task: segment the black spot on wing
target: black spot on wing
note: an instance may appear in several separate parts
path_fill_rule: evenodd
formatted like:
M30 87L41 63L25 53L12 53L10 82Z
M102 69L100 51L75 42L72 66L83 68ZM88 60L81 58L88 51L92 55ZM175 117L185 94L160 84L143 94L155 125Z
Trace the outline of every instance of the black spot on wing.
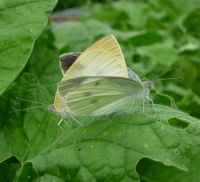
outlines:
M84 95L83 96L87 97L92 95L92 93L90 92L86 92L82 94Z
M100 83L99 79L98 81L96 81L94 82L94 86L98 86Z
M92 99L91 102L91 104L95 104L98 103L98 99Z

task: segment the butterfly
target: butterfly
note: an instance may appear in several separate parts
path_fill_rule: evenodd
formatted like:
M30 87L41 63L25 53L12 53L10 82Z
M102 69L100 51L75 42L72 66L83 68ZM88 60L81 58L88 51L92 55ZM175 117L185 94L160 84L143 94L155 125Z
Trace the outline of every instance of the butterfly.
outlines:
M106 115L115 112L124 108L129 107L137 101L143 101L143 109L144 107L145 98L152 102L154 107L153 101L148 97L150 89L152 89L153 85L153 81L149 81L143 82L135 80L128 78L109 76L85 76L83 77L73 78L73 79L62 81L58 85L58 91L61 97L62 102L65 106L65 110L63 110L63 115L68 115L69 112L74 116L97 116Z
M142 81L137 74L130 70L133 77L125 78L127 77L107 76L84 76L62 81L58 85L58 91L61 97L62 102L65 106L65 111L64 109L63 115L70 113L75 116L98 116L110 114L128 107L129 108L133 106L137 101L142 101L143 107L143 113L144 111L144 104L146 99L151 102L154 110L157 116L157 113L153 101L149 96L149 92L154 86L154 81L159 80L173 80L178 78L172 78L160 79L159 77L177 68L176 66L159 75L153 79L148 81Z
M67 80L83 76L109 76L128 77L128 73L126 64L120 47L116 39L113 35L107 35L100 39L94 43L92 45L79 55L75 62L72 63L69 68L65 73L61 81L61 82ZM63 110L66 110L66 107L62 100L58 91L57 91L55 95L54 104L54 111L61 114L61 118L63 115Z
M60 56L60 65L63 77L58 86L54 101L54 111L60 115L62 119L70 116L80 124L79 121L73 116L97 116L112 113L131 103L133 105L136 100L147 98L153 102L148 96L149 91L153 84L150 82L146 83L141 81L138 75L134 73L131 69L127 68L121 49L116 39L113 35L108 35L98 40L83 52L74 52L66 53ZM135 94L127 95L123 92L119 90L131 93L130 90L135 90ZM100 86L96 87L99 82Z

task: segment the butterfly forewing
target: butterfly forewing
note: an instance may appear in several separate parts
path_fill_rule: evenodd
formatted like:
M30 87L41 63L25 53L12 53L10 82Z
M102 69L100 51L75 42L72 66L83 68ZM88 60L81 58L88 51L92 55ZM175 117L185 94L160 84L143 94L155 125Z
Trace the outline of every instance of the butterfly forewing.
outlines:
M130 104L131 100L139 94L143 90L143 86L138 82L129 79L118 77L82 77L60 82L58 86L58 91L62 98L63 103L68 107L73 114L78 115L89 115L96 116L106 114L122 109L126 105Z
M66 73L61 81L65 80L78 77L85 76L111 76L128 77L127 69L125 61L119 45L117 41L114 36L110 35L104 37L93 44L80 55L75 62Z
M109 35L102 38L93 44L91 46L78 56L77 60L74 62L65 74L62 79L62 81L74 78L86 76L115 76L128 78L128 74L126 64L120 47L116 39L113 35ZM64 108L62 101L60 100L60 96L58 92L57 92L55 96L54 103L55 110L58 111Z

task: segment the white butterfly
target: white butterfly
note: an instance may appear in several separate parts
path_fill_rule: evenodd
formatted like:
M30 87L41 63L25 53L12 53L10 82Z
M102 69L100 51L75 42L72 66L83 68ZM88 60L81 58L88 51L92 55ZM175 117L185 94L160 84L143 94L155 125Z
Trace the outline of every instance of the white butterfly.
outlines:
M81 54L68 70L63 77L61 81L65 81L66 80L83 76L111 76L128 77L127 69L125 61L119 45L116 39L113 35L109 35L102 38L93 44ZM55 96L54 103L54 107L55 111L59 113L65 109L65 105L61 101L60 96L58 92L57 91Z
M97 116L109 114L115 112L133 104L137 101L141 101L142 99L144 105L145 98L149 100L153 103L153 102L149 97L149 91L153 86L153 82L150 81L146 82L141 82L127 78L120 77L106 76L85 76L63 81L58 84L58 91L61 96L62 101L66 108L63 110L63 114L71 113L75 116Z
M62 118L64 118L70 115L71 117L79 115L89 115L96 116L104 114L108 114L116 111L129 104L135 100L147 98L152 101L148 96L149 90L152 86L152 82L142 82L138 76L131 70L127 68L122 52L119 45L117 41L113 35L109 35L104 37L98 41L93 44L81 54L77 53L75 57L76 61L69 66L65 65L68 70L63 70L64 74L63 78L58 86L58 90L55 96L54 104L54 108L56 112L60 114ZM135 94L130 96L131 89L135 89ZM92 85L97 83L101 83L98 87L92 86ZM98 104L93 101L98 98ZM126 95L122 90L130 94ZM66 57L62 56L61 55L61 59ZM90 103L90 102L94 102L95 105ZM116 93L120 94L117 97ZM62 61L61 63L61 69L62 67ZM133 87L130 87L131 83Z

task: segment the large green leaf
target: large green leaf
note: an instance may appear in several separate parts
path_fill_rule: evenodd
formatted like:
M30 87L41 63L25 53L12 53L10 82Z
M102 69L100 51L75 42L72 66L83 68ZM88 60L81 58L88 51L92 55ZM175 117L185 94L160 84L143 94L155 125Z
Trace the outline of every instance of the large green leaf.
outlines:
M172 165L186 171L190 156L188 151L194 149L199 143L199 134L197 135L195 128L199 126L199 122L190 124L187 129L180 128L169 125L166 121L175 117L181 120L185 120L189 124L193 119L180 112L171 109L166 107L158 106L159 108L160 121L156 122L155 118L151 117L152 113L146 114L115 116L97 121L86 128L73 128L63 129L63 134L59 136L44 150L40 151L40 155L28 154L35 157L29 160L33 163L34 168L41 173L49 173L64 180L70 179L73 181L88 181L92 179L98 181L138 181L138 177L135 168L137 164L142 158L147 157L165 164L166 165ZM39 137L36 141L40 141ZM46 133L48 131L42 130Z
M168 166L173 166L179 169L187 170L192 153L200 150L199 147L200 142L199 133L200 121L180 111L166 106L156 105L158 116L156 117L152 106L147 104L145 107L145 113L142 113L142 108L138 106L139 111L134 113L118 114L106 117L94 119L90 118L78 118L82 123L91 122L85 127L80 127L74 121L69 118L61 127L56 126L60 118L48 112L44 109L34 109L28 112L12 113L6 122L5 117L1 116L3 127L1 127L1 154L9 153L9 156L1 155L1 162L11 156L15 156L21 163L21 167L18 171L16 176L19 181L28 177L31 179L39 178L43 180L83 181L138 181L139 177L136 171L136 167L139 161L144 158L149 158L153 160L158 161ZM44 87L37 82L39 81L33 79L33 75L24 74L19 81L5 96L13 95L22 96L29 99L51 104L53 97L52 88ZM29 106L24 102L16 102L16 99L6 99L2 98L1 114L5 113L8 109L13 110L20 107L24 108Z
M47 15L53 8L56 3L56 0L45 0L41 1L25 0L14 0L8 1L4 0L0 2L0 64L0 95L4 92L8 86L16 77L24 67L32 51L35 41L43 30L47 23Z
M67 22L63 24L53 24L53 32L55 36L55 43L51 31L45 31L43 36L35 45L32 56L22 74L0 98L0 181L13 181L86 181L139 181L139 178L143 182L158 181L198 181L200 141L200 121L174 108L164 106L159 104L170 105L171 96L175 98L178 107L195 116L199 117L199 72L200 67L199 60L199 44L198 27L191 29L190 24L195 25L199 18L199 14L197 10L190 11L197 6L193 0L179 6L181 1L159 1L141 4L121 2L108 6L100 5L96 16L100 21L94 20L96 8L93 12L92 19L74 22ZM164 71L173 64L180 64L183 70L175 70L173 74L169 74L165 77L183 77L183 81L169 81L170 85L162 83L155 83L158 89L167 92L168 96L157 90L153 95L158 114L157 118L151 105L145 104L145 113L141 112L143 108L139 107L134 113L121 113L100 118L77 118L83 123L90 123L84 128L79 126L70 118L58 128L57 124L61 118L47 111L46 106L25 111L15 112L16 110L41 105L37 103L30 103L14 98L19 97L52 105L57 83L61 77L58 65L58 52L77 51L83 51L93 40L105 33L112 33L118 38L128 65L142 77L152 78L160 72ZM126 9L135 9L135 12L127 12ZM133 28L141 29L134 32ZM191 17L195 21L190 21Z

